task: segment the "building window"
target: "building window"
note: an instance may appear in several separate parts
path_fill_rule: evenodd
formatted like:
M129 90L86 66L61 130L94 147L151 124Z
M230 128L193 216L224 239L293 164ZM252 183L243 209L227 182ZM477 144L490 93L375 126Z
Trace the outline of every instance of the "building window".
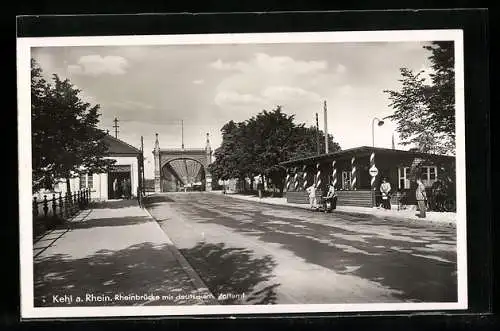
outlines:
M88 174L87 177L87 187L92 190L93 188L93 174Z
M351 172L349 171L343 171L342 174L342 189L347 190L349 190L351 185Z
M430 187L436 182L437 178L437 167L435 166L423 166L421 172L421 176L422 182L426 187Z
M409 178L410 168L408 167L399 167L398 170L398 179L399 177L398 184L398 188L401 189L410 189L410 182Z
M93 175L91 174L80 174L79 182L80 190L87 189L93 189Z
M86 174L80 174L79 184L80 188L80 190L85 189L86 187Z

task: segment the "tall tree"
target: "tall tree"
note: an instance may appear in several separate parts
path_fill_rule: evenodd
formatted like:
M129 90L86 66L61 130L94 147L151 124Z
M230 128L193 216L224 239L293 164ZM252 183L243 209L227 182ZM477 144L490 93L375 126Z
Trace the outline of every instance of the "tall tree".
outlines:
M214 155L215 161L209 165L209 170L215 178L226 180L232 178L241 178L242 174L238 166L238 142L241 140L237 138L239 133L239 125L233 121L230 121L223 126L221 130L222 136L222 145L214 151Z
M277 106L273 111L264 110L246 121L238 123L228 122L221 130L223 138L222 144L215 152L215 161L209 168L220 179L238 178L243 179L248 178L252 181L255 176L262 175L282 191L284 187L285 169L278 164L293 157L316 155L317 146L317 133L315 128L305 128L303 124L298 125L294 124L294 116L284 113L281 106ZM332 152L340 149L339 145L333 141L333 137L329 135L329 147ZM320 131L320 139L324 142L324 134Z
M81 91L73 86L68 79L61 80L55 73L52 77L53 85L46 83L42 78L41 69L36 62L32 60L32 95L37 96L32 104L33 166L33 173L39 175L41 180L34 181L33 189L46 188L51 188L55 182L61 179L66 179L67 191L70 192L70 178L74 177L83 172L90 173L104 172L116 161L104 158L107 156L107 146L102 139L107 134L97 127L99 120L99 105L92 105L80 99L79 95Z
M32 187L33 191L37 191L42 188L50 185L52 181L50 177L50 172L53 166L48 159L48 155L44 154L41 146L47 144L47 137L45 133L47 124L50 123L50 117L49 119L46 105L50 87L48 83L43 77L41 68L35 60L31 58L31 100L32 138Z
M255 169L258 175L262 175L266 177L268 181L277 187L282 191L286 174L284 169L278 164L288 159L295 148L290 142L295 130L296 126L293 121L295 116L285 114L282 110L282 106L277 106L275 110L271 111L264 110L256 116L255 120L257 129L254 143L256 156L255 159L256 160Z
M303 158L312 156L317 155L318 138L320 143L320 154L324 153L326 149L324 145L325 135L322 130L317 130L317 128L313 126L309 127L305 127L304 125L298 125L294 131L292 139L295 146L293 153L290 157L293 158ZM334 141L332 134L328 134L328 138L329 154L341 150L340 145Z
M396 122L402 145L416 145L420 151L442 154L455 154L455 103L454 86L455 82L454 63L454 51L453 42L433 42L428 46L423 47L431 52L429 59L431 63L430 83L425 80L423 70L416 73L407 68L401 68L401 87L400 91L384 90L389 96L390 105L395 111L390 118Z

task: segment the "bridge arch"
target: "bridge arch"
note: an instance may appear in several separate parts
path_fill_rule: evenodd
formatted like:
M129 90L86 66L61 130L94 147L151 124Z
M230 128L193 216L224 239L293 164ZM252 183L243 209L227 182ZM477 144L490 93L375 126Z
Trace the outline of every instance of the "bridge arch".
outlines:
M174 158L163 160L160 171L161 183L161 191L163 192L189 190L205 190L206 184L206 180L207 166L199 158L189 157L176 157Z
M179 162L184 162L185 167L188 160L193 168L193 163L200 166L203 178L202 182L205 190L210 191L212 186L211 175L208 170L208 166L212 163L212 151L209 140L209 135L207 132L206 144L205 148L168 148L166 149L160 148L158 134L156 134L155 148L153 152L155 161L155 192L177 191L177 183L182 182L184 186L187 180L181 176L183 171L179 169ZM171 182L176 182L175 189ZM170 184L167 183L170 179Z

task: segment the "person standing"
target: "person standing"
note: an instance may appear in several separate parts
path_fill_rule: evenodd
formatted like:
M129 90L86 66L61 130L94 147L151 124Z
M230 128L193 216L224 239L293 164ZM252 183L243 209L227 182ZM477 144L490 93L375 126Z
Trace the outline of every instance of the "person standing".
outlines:
M121 185L121 198L126 198L127 186L125 177L123 180L122 178Z
M259 198L261 199L263 195L263 187L264 189L263 181L261 175L260 177L259 175L257 184L258 194Z
M420 178L417 178L416 198L418 206L420 213L417 215L421 218L425 218L426 216L426 209L427 197L426 193L425 186Z
M115 200L118 196L118 181L116 177L113 182L113 197Z
M125 187L126 187L125 191L125 195L126 199L131 199L132 194L131 189L131 183L130 179L126 178L128 179L125 179Z
M390 183L388 182L386 177L384 177L381 184L380 189L382 197L382 202L383 208L388 210L391 209L390 197L391 187Z
M330 208L326 208L326 206L325 206L325 210L327 210L336 209L337 195L335 191L335 187L334 187L333 183L330 183L328 192L327 193L325 201L325 205L330 202Z
M317 209L316 194L316 189L314 184L313 184L306 189L306 190L309 195L310 208L313 209Z

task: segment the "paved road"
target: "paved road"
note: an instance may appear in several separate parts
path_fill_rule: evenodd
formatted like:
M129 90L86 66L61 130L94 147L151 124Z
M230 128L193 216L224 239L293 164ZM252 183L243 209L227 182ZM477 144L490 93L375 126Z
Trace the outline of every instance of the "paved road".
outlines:
M457 298L456 263L456 235L454 229L385 221L367 215L333 214L318 213L282 206L275 206L240 200L216 193L171 193L149 197L148 209L182 253L222 304L279 304L414 302L455 302Z

